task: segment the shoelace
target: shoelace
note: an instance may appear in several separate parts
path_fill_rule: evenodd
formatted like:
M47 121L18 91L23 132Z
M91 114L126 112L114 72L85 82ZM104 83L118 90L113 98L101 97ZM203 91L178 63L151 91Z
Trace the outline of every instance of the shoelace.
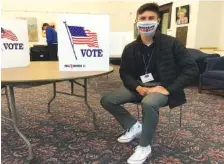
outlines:
M128 129L123 132L123 134L124 134L131 131L131 128Z
M135 153L137 148L141 150L143 152L147 149L145 147L137 146L136 148L135 146L134 152L135 150Z
M129 129L125 130L117 137L119 137L125 134L131 130Z
M134 150L136 154L138 148L139 153L138 151L138 155L142 155L140 154L144 153L144 151L145 149L139 146L137 146Z
M132 128L130 128L128 129L123 131L120 135L121 136L127 133L128 132L130 132Z
M140 146L138 146L134 148L134 150L135 152L137 148L140 148Z

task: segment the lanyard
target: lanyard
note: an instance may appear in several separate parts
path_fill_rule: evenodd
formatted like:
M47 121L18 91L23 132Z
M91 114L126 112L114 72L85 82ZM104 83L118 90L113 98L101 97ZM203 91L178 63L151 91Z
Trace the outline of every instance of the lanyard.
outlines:
M149 59L146 65L146 61L144 56L142 53L143 60L145 67L145 74L149 73L148 72L148 70L152 56L155 49L155 46L152 51ZM149 54L148 55L149 57Z

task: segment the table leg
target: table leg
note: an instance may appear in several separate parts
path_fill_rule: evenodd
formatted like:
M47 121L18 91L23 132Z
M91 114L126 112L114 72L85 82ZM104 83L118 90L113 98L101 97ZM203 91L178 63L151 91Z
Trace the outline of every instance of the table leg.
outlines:
M48 113L50 113L50 106L51 102L55 99L56 95L56 83L54 81L53 86L53 95L52 99L48 102Z
M12 114L10 106L9 98L7 86L5 86L5 93L7 102L7 106L9 111L9 116L11 119L12 115Z
M93 120L93 124L96 129L98 129L98 125L96 123L96 117L95 113L90 106L88 102L87 95L88 97L87 93L88 95L87 90L87 85L88 83L86 77L84 80L84 93L85 103L87 106L89 110L92 114Z
M74 94L74 83L72 79L71 82L71 94Z
M21 133L17 126L18 125L17 122L17 116L16 112L15 101L14 90L12 86L9 86L10 93L11 103L10 101L11 106L12 116L12 120L14 127L15 130L18 134L25 142L28 147L28 152L29 154L27 160L29 160L29 161L33 159L34 157L33 151L32 150L32 146L29 141L24 134Z

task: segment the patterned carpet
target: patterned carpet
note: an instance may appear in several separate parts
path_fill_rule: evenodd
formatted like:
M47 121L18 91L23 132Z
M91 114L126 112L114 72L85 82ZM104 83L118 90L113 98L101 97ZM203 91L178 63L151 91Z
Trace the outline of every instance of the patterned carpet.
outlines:
M15 91L17 110L19 115L20 129L31 141L36 158L36 163L43 164L124 164L133 151L133 149L137 146L139 141L135 140L128 144L121 144L116 141L117 136L122 132L121 128L108 113L103 110L99 103L100 95L96 92L94 83L91 80L89 88L89 103L97 115L97 122L100 126L100 130L95 130L93 126L91 114L81 98L58 94L51 106L52 114L47 114L47 104L52 95L52 85L48 85L25 89L16 88ZM170 148L169 144L178 127L179 119L179 108L173 109L171 119L171 134L167 133L169 108L162 108L160 111L160 120L153 143L153 149L152 156L144 163L153 164L198 164L202 163L207 164L219 164L224 163L224 98L220 95L205 91L201 94L198 93L196 88L187 88L186 93L188 102L183 107L183 127L179 132L179 134ZM27 149L23 142L18 136L8 122L2 119L1 144L1 164L23 164L27 156ZM109 79L105 76L96 79L98 84L100 93L104 94L119 87L121 83L118 72L118 67L116 67L115 72L109 75ZM57 83L57 89L70 92L68 82ZM2 115L6 116L8 115L5 96L2 96ZM137 116L136 105L130 104L125 105L130 112ZM77 86L76 93L83 93L82 88Z

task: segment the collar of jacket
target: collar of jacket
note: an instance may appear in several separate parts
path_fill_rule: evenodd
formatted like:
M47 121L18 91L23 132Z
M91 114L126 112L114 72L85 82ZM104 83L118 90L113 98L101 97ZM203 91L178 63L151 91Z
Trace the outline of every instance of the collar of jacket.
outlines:
M153 37L153 40L156 42L158 42L159 38L160 40L161 33L158 29ZM136 39L136 43L137 42L141 44L143 44L142 40L140 35L138 35Z
M155 46L155 52L157 55L158 57L159 55L160 44L161 38L161 33L157 28L157 30L154 36L153 37L154 42ZM138 46L139 49L141 45L145 43L143 43L141 37L139 34L136 39L136 42Z
M161 36L161 32L158 30L157 30L153 38L155 46L155 52L158 59L160 58L160 52L159 54L160 50L160 46ZM140 49L142 48L140 48L143 43L139 34L137 38L136 37L137 49L140 50ZM139 56L141 54L140 51L138 52Z

